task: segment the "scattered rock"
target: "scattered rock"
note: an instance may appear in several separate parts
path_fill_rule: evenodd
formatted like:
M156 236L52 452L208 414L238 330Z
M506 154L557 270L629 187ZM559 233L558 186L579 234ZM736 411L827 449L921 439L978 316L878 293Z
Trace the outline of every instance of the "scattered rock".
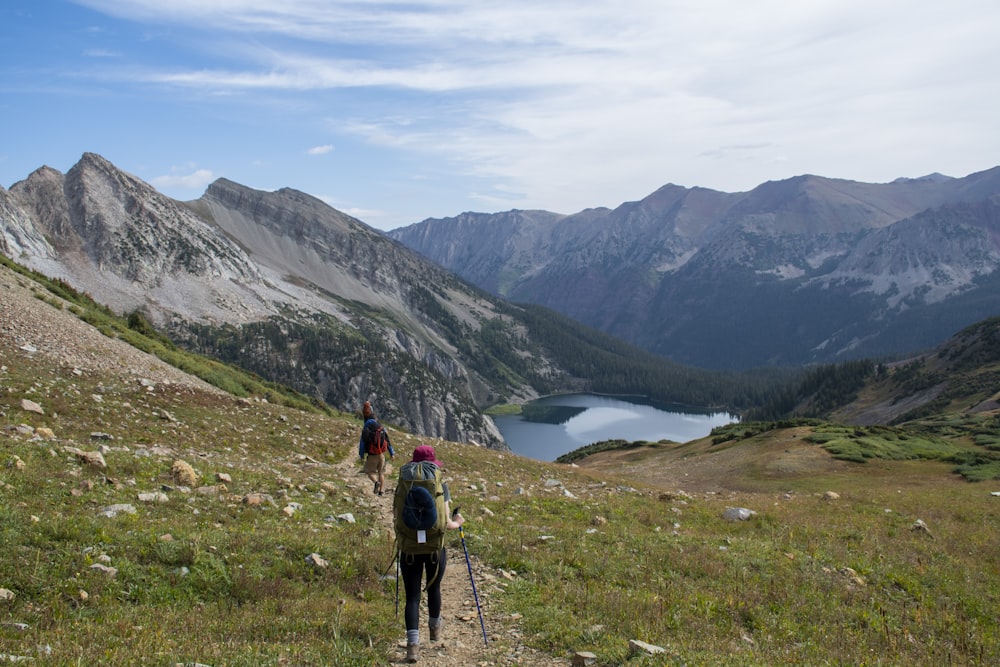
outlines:
M168 496L162 492L149 492L147 493L141 493L137 494L137 501L145 503L165 503L169 501Z
M723 513L723 518L728 521L744 521L748 520L757 514L757 512L746 508L727 508Z
M86 466L100 470L104 470L108 467L102 454L98 451L87 452L73 448L67 448L72 453L80 463Z
M272 505L276 505L273 497L267 494L257 493L247 493L242 500L243 504L252 507L260 506L265 503Z
M90 569L106 574L110 578L115 578L117 574L117 569L106 565L101 563L95 563L90 566Z
M29 630L31 626L25 623L17 622L0 622L0 627L11 629L20 632L25 632Z
M639 640L634 640L629 640L629 654L634 656L638 654L653 655L666 653L666 649L662 647L646 643Z
M119 513L134 514L137 512L136 508L130 504L114 504L106 507L100 510L100 514L106 517L111 518L116 517Z
M858 574L853 568L847 567L842 567L837 570L841 575L849 579L854 584L860 587L867 585L865 579Z
M197 486L198 480L198 475L190 464L183 460L179 459L173 462L171 469L171 473L176 483L184 486L193 487Z
M927 535L932 539L934 539L934 537L926 523L921 519L917 519L911 526L911 531L921 532Z
M0 601L13 601L17 595L12 591L5 588L0 588Z
M837 493L832 491L828 491L823 494L823 500L833 501L839 500L841 496Z
M37 414L44 415L44 411L42 407L37 403L28 399L22 399L20 403L21 409L27 412L32 412Z
M590 652L580 651L575 653L572 659L572 667L586 667L595 663L597 659L596 655Z
M326 569L329 565L329 563L317 553L311 553L305 558L306 562L312 565L318 569Z
M345 522L349 524L353 524L356 523L356 520L352 513L346 513L335 516L337 520Z

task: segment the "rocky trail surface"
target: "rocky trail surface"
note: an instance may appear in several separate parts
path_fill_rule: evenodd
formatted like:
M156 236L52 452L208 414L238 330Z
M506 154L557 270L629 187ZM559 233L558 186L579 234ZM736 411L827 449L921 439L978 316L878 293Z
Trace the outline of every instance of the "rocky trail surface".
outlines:
M442 617L445 623L440 642L431 642L428 635L427 620L428 616L426 595L422 595L420 623L420 656L417 664L432 667L476 666L483 667L518 665L529 667L556 667L570 665L569 659L559 659L525 646L516 617L500 611L494 603L495 597L503 594L500 585L502 577L481 563L475 554L470 553L467 561L463 547L448 546L448 560L442 586ZM355 493L367 496L371 509L379 514L387 531L392 531L393 464L389 463L386 475L388 487L382 497L373 494L373 485L363 473L355 453L336 465L342 477ZM403 618L404 592L399 588L399 618L389 619L399 626L400 638L390 664L406 664L405 631ZM470 566L483 619L481 624L469 572ZM466 515L465 533L476 530L475 519ZM395 571L390 571L386 576L395 577ZM395 463L405 462L398 455Z

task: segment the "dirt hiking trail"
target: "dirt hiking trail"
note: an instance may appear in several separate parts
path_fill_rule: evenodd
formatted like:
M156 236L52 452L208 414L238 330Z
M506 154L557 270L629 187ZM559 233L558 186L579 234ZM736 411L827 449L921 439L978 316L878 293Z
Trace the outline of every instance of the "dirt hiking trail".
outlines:
M465 553L460 543L454 548L450 543L458 539L458 530L448 533L448 558L444 578L441 585L443 630L440 641L430 642L427 623L428 615L426 593L421 596L419 665L426 667L493 667L515 665L527 667L564 667L571 664L570 658L560 659L524 646L522 633L515 618L493 607L492 600L503 593L498 586L499 576L482 564L473 552L468 555L483 617L487 640L484 644L483 631L472 588ZM337 465L346 483L378 513L386 531L392 532L392 507L395 479L392 474L396 465L409 460L397 454L399 461L387 462L385 491L381 497L373 494L373 484L363 472L355 450ZM406 647L403 611L405 597L400 584L399 617L390 620L398 625L399 638L394 651L389 657L388 665L406 665ZM476 529L475 520L466 515L465 536ZM387 576L395 577L394 567ZM445 481L449 477L445 467Z

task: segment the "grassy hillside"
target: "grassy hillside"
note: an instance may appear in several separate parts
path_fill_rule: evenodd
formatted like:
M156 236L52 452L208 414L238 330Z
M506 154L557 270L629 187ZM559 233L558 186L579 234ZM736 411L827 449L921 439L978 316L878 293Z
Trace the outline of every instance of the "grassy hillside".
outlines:
M865 464L836 459L801 425L716 440L652 444L595 454L578 467L544 463L457 443L437 442L454 496L467 518L466 541L479 572L490 647L449 644L445 654L467 656L464 663L429 657L425 664L530 664L523 643L553 664L566 664L574 651L593 651L597 665L1000 664L1000 498L990 495L1000 487L966 482L944 461L869 459ZM390 536L356 461L357 419L263 399L263 394L243 390L243 398L181 382L144 382L154 361L126 367L114 362L120 342L77 352L88 363L67 363L67 351L44 345L46 331L24 340L25 325L0 324L0 590L0 658L28 658L36 665L383 665L398 660L403 621L395 616ZM55 322L76 316L40 289L34 306ZM445 610L449 623L477 625L475 608L453 605ZM198 475L194 484L182 484L171 472L177 460L187 461ZM658 655L631 655L627 643L634 638L665 649ZM405 457L419 441L396 430L393 441ZM722 514L732 506L756 511L747 521L726 521ZM463 578L461 544L451 539L458 567L448 577ZM102 451L106 467L88 463L78 452ZM6 300L14 281L4 275L0 290Z

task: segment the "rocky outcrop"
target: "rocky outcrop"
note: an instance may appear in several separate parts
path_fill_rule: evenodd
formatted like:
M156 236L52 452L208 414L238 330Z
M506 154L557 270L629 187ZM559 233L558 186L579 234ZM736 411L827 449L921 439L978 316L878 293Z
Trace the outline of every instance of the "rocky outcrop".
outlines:
M61 278L122 313L142 309L154 323L177 317L216 322L244 321L277 312L272 303L276 294L249 257L236 243L205 223L180 204L161 195L140 180L119 170L102 157L87 153L65 176L46 166L35 171L25 180L14 184L8 193L12 211L3 213L3 233L17 260L47 275Z

